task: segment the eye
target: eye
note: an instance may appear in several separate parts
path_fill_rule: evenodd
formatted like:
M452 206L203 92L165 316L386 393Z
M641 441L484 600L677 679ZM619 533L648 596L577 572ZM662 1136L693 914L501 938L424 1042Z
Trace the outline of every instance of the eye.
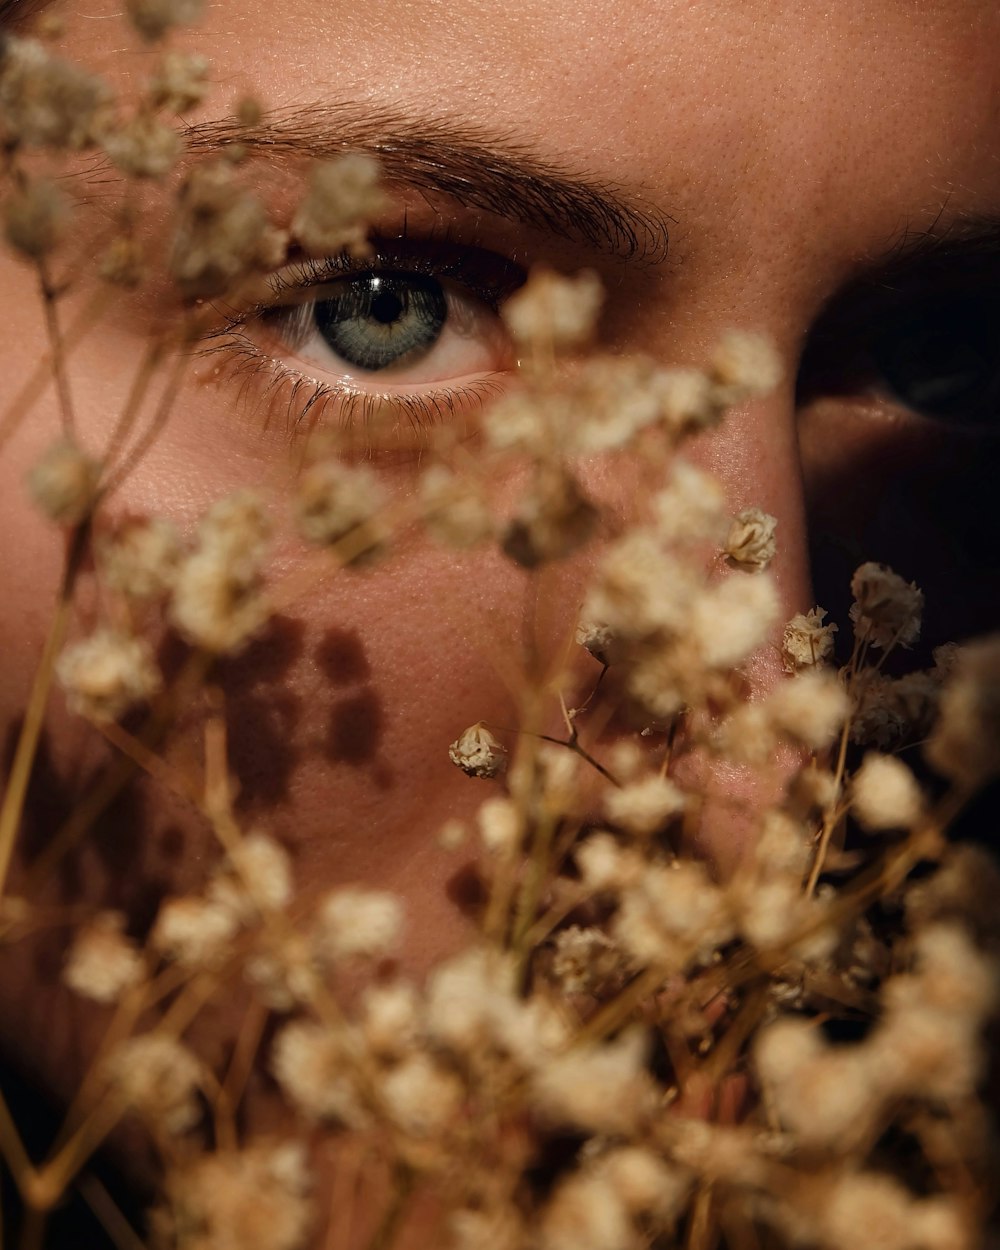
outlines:
M796 382L799 408L820 397L853 397L861 401L875 398L947 428L1000 432L1000 301L993 272L976 277L960 273L932 282L881 286L863 285L842 295L825 310L810 333Z

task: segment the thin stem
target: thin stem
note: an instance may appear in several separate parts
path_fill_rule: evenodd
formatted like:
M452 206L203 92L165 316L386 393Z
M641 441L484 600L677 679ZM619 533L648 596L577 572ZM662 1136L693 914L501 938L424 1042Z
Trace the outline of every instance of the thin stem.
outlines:
M92 1174L86 1174L80 1178L77 1186L81 1194L105 1231L118 1250L146 1250L145 1245L137 1234L103 1184Z
M42 657L35 675L0 813L0 897L3 893L23 812L24 803L41 735L48 698L53 680L56 660L62 648L70 620L74 585L89 534L89 528L85 523L73 531L67 556L66 566L55 611L45 642Z
M51 351L43 355L24 383L11 399L0 418L0 450L16 431L22 421L40 399L53 378L54 370L53 355ZM81 309L61 337L64 354L77 345L90 330L99 322L101 314L110 298L110 289L102 288Z
M0 1091L0 1154L6 1160L18 1189L22 1194L26 1190L34 1173L33 1169L5 1100Z
M38 265L39 286L50 348L52 369L58 397L63 428L67 437L73 437L75 429L75 419L67 367L66 346L59 321L57 304L58 294L50 278L45 260L39 260Z

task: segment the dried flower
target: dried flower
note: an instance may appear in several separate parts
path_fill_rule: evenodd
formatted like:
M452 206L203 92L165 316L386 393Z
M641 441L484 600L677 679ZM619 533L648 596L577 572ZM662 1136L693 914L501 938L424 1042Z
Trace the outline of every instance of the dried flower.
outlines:
M387 892L356 887L343 887L327 894L317 910L314 932L316 949L319 955L335 962L357 956L374 957L384 955L395 945L404 923L399 899Z
M915 584L906 582L886 566L868 561L857 568L852 578L851 589L855 601L850 608L850 618L855 625L856 637L879 649L898 645L909 648L919 636L924 597Z
M107 282L128 289L133 289L140 286L146 275L145 254L142 244L136 239L126 234L112 240L99 262L98 273Z
M818 606L803 614L797 614L785 625L782 643L782 655L785 672L792 673L823 665L832 658L834 647L833 634L839 631L835 623L823 625L827 612Z
M380 185L380 168L375 158L359 153L351 153L317 165L312 174L309 189L293 220L292 233L306 251L314 255L331 255L345 249L357 255L367 254L367 230L370 222L386 210L388 200Z
M300 531L308 541L330 546L350 536L352 546L357 549L349 563L359 563L376 555L386 539L384 528L376 521L377 514L384 506L384 496L375 473L365 465L349 465L333 459L326 459L312 465L304 471L297 484L295 503L296 520Z
M0 43L0 128L9 142L28 146L78 150L93 145L95 130L110 101L111 91L103 80L60 58L53 56L38 41L6 35Z
M694 542L705 540L715 541L719 538L725 512L725 495L722 487L716 478L678 456L673 459L666 484L653 498L656 534L663 543Z
M547 347L560 351L574 350L587 344L593 335L604 296L602 285L596 273L586 269L571 277L559 274L543 267L536 267L523 287L505 302L502 309L502 317L515 342L521 345Z
M310 1119L335 1121L357 1127L366 1121L356 1082L351 1075L349 1057L343 1040L321 1023L299 1020L286 1025L277 1036L272 1049L271 1066L276 1079L293 1106Z
M456 1075L425 1054L414 1054L404 1059L382 1078L379 1091L383 1106L392 1121L405 1132L415 1136L424 1137L442 1133L460 1108L465 1094L464 1086Z
M2 205L4 235L11 247L33 261L39 260L56 247L64 235L70 216L70 206L66 195L50 179L37 178L27 180L11 192Z
M507 764L506 750L483 722L478 722L462 733L449 747L449 757L453 763L469 776L490 779L501 775L505 772Z
M173 28L183 25L190 25L198 21L201 16L203 8L203 0L126 0L125 8L129 18L135 28L144 39L151 42L158 40Z
M551 973L565 994L590 993L599 995L619 982L627 967L623 954L607 934L601 928L574 925L556 933Z
M487 800L480 806L477 817L481 838L486 849L494 854L506 857L514 854L520 848L523 830L523 822L517 805L508 798L498 796Z
M617 789L609 789L605 796L604 805L605 816L614 824L639 837L647 837L663 827L669 820L683 811L686 804L686 797L668 778L653 774Z
M170 608L174 623L189 640L209 650L220 654L237 650L266 621L266 610L260 593L259 575L270 527L261 502L252 491L239 491L213 505L200 523L197 548L181 563L177 573Z
M144 638L131 637L109 629L100 629L91 636L66 648L57 662L56 673L67 694L68 705L72 711L98 722L115 720L136 703L150 698L161 689L162 679L148 642Z
M558 1186L542 1217L540 1232L540 1250L624 1250L635 1243L635 1235L624 1202L617 1192L612 1180L585 1174L571 1176Z
M96 546L107 584L130 599L139 602L160 597L169 591L175 579L181 556L180 539L173 524L161 517L126 521L111 534L101 538Z
M361 1027L365 1041L372 1052L380 1056L397 1057L404 1055L415 1046L420 1032L422 1015L419 997L413 986L405 982L370 985L364 992Z
M207 93L208 83L209 62L202 56L171 49L164 53L149 84L149 99L156 108L163 108L180 115L201 103Z
M940 718L926 749L927 759L943 774L962 785L970 787L981 785L1000 772L1000 635L993 635L983 640L963 647L955 663L954 675L944 688L940 703Z
M135 944L124 933L125 916L117 912L102 912L75 934L63 971L63 982L76 993L99 1003L111 1003L117 1001L125 990L137 984L143 978L144 968L142 956Z
M849 713L849 697L834 674L818 670L812 671L807 670L780 683L767 699L767 707L775 725L792 739L814 751L822 750L830 744Z
M779 615L779 601L776 587L770 576L763 573L753 579L729 577L704 591L694 603L691 616L691 627L704 663L712 669L730 669L746 660L767 638Z
M424 521L429 534L444 545L462 549L469 548L490 537L493 531L493 517L478 485L467 477L456 474L442 465L433 465L423 475L420 485L421 501L425 510Z
M89 513L95 504L101 468L98 462L88 456L70 439L61 439L50 446L28 474L28 486L35 503L48 518L61 525L74 525L80 523Z
M175 129L147 113L140 112L126 122L107 129L101 136L101 146L111 161L120 171L133 178L161 179L174 169L184 150L184 142Z
M554 1056L532 1073L532 1087L538 1112L554 1123L598 1133L633 1134L653 1106L653 1087L644 1063L648 1048L645 1036L639 1029L629 1029L612 1041L599 1045L582 1045Z
M869 752L851 782L851 804L853 812L863 827L871 831L890 829L911 829L919 822L924 810L923 796L913 774L898 758Z
M776 550L775 532L777 525L777 519L754 506L738 512L732 520L724 546L725 553L733 566L741 568L745 571L758 571L766 568L774 557Z
M155 1127L170 1134L181 1133L192 1127L201 1116L196 1096L201 1077L201 1067L195 1055L178 1041L165 1035L151 1033L131 1038L118 1044L107 1058L105 1066L107 1074L113 1086L129 1106L135 1109Z
M150 938L152 948L168 959L187 969L202 970L220 966L230 954L233 940L239 928L239 918L227 904L194 896L166 899L161 905Z
M170 259L170 270L183 295L190 300L213 298L232 290L238 280L250 274L276 268L284 258L287 241L283 235L270 226L265 209L257 196L237 184L231 163L220 160L197 166L189 174L180 193L176 228Z
M308 1196L310 1184L304 1148L300 1143L287 1141L277 1143L258 1140L254 1145L241 1151L220 1149L183 1162L169 1171L165 1183L165 1197L170 1207L155 1212L163 1241L190 1250L304 1250L314 1214Z
M723 393L726 407L736 405L771 392L780 384L784 376L783 364L772 343L762 335L732 329L723 335L711 358L711 373L713 380Z
M588 541L594 530L599 514L574 477L563 469L545 469L538 473L531 488L519 504L515 515L504 533L501 546L506 555L521 566L530 569L553 560L563 559Z

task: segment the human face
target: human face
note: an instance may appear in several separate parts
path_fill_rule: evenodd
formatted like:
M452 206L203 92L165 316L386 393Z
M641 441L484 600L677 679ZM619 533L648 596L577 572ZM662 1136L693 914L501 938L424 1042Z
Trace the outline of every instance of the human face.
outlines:
M820 17L793 0L607 5L604 0L508 5L492 0L388 0L368 7L291 0L279 6L217 4L183 42L211 58L224 87L213 109L247 93L275 109L345 102L390 119L426 118L605 188L646 214L670 220L667 258L625 261L436 195L410 197L411 235L453 218L455 236L512 256L600 270L610 292L603 327L611 350L641 350L671 363L699 363L723 330L738 325L770 334L787 364L787 382L775 394L740 411L696 451L725 480L733 509L755 503L778 518L781 547L775 567L787 616L812 605L807 516L850 552L871 532L887 545L857 556L897 560L906 576L920 576L920 530L912 553L880 509L889 488L905 500L909 480L940 481L945 496L966 462L994 454L991 436L961 434L859 390L817 389L797 408L794 382L799 359L825 305L901 237L1000 211L1000 70L993 55L1000 15L986 0L843 2ZM454 942L466 923L454 899L455 858L433 836L447 817L469 815L483 794L449 765L445 746L470 722L510 723L514 708L501 659L521 627L525 576L498 556L457 557L415 539L379 569L325 586L224 672L242 819L265 824L291 847L306 894L357 879L398 890L410 908L410 962L419 968ZM158 442L120 493L118 508L192 521L210 500L249 483L279 497L287 491L295 455L279 427L264 429L259 406L240 401L240 383L209 363L195 367ZM4 454L0 522L8 539L1 708L8 726L20 715L60 569L61 540L36 520L22 489L23 474L58 433L56 405L48 395ZM75 865L90 897L143 917L153 895L187 889L199 880L211 838L182 803L143 791L127 847L100 841ZM105 442L156 312L112 315L74 353L75 400L83 439L96 449ZM72 54L128 89L144 69L146 55L122 43L110 7L96 0L88 11L67 10L65 44ZM1 287L17 317L0 344L0 374L12 393L25 381L45 342L31 272L4 255ZM24 962L7 957L8 984L18 982L23 1011L6 1014L9 1044L30 1049L47 1074L72 1071L51 1023L54 1006ZM56 716L47 746L52 782L31 813L37 825L75 796L100 751L80 728ZM578 570L570 567L545 582L542 635L555 647L577 602ZM708 817L704 842L721 863L739 858L731 826ZM629 490L594 466L591 487L609 497ZM754 670L761 687L778 678L777 664L765 655ZM402 491L413 464L394 461L390 471ZM943 555L936 576L947 587L949 556Z

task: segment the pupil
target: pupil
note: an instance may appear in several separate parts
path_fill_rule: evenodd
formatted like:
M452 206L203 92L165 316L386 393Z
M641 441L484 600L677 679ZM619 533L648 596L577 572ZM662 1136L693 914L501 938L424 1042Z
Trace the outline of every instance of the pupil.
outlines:
M403 304L397 294L387 291L380 291L375 294L371 304L371 314L379 323L388 325L397 320L403 312Z

